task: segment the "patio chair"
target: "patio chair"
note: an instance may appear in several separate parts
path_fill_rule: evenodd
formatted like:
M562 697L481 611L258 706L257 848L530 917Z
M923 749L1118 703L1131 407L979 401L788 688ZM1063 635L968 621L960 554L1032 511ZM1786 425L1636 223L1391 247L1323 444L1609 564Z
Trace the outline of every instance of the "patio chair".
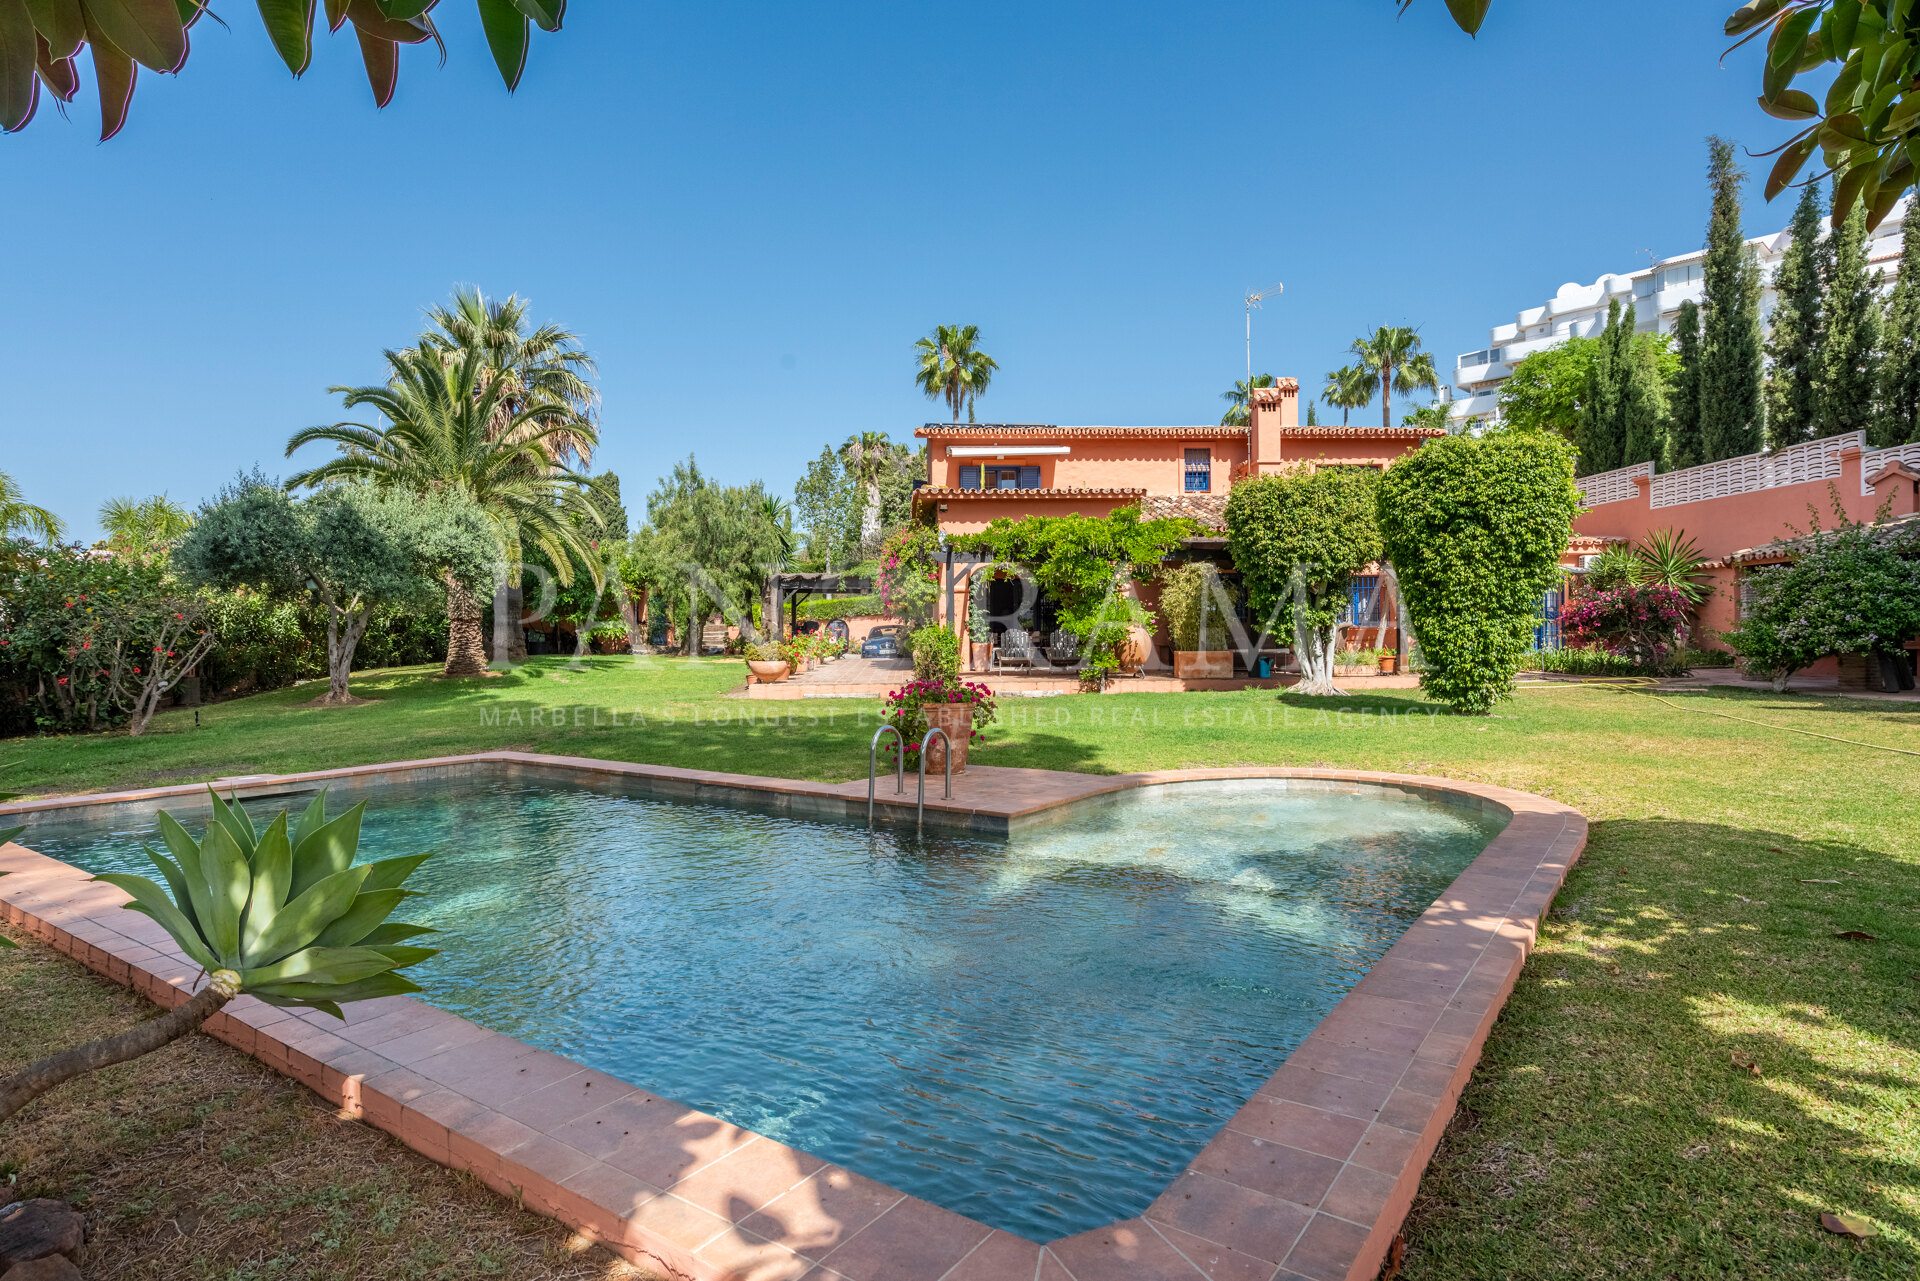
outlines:
M1078 637L1071 633L1063 630L1056 630L1051 634L1050 643L1047 650L1049 662L1055 665L1070 665L1078 660Z
M991 665L991 670L1031 669L1035 663L1031 635L1023 630L1010 629L1002 633L999 644L994 648Z

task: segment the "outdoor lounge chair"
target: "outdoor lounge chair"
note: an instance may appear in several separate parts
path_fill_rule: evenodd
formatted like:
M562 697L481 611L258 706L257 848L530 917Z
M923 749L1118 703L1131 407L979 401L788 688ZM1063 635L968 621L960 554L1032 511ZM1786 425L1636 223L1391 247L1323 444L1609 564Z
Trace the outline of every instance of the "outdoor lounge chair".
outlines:
M1001 634L1000 642L993 650L991 670L1031 669L1035 662L1031 634L1017 629L1010 629Z
M1047 653L1049 663L1058 666L1072 665L1078 658L1078 638L1072 633L1062 630L1056 630L1051 635Z

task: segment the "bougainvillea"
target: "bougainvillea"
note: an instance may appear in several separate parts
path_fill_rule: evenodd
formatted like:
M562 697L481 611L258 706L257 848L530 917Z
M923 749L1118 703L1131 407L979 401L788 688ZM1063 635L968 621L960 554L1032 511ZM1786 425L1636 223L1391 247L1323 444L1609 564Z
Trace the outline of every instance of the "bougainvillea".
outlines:
M1611 653L1627 657L1642 667L1659 664L1679 648L1688 617L1689 601L1682 590L1664 585L1630 584L1581 596L1563 610L1561 623L1564 638L1578 645L1595 645Z
M884 613L917 627L931 622L935 615L939 591L938 533L931 526L909 525L888 536L881 548L878 587Z

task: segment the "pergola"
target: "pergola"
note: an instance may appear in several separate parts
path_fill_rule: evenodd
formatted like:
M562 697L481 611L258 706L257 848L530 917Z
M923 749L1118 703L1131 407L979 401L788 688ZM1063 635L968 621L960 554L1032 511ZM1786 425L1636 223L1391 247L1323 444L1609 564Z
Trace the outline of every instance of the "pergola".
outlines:
M777 619L784 602L789 601L790 627L797 634L798 629L798 606L804 599L816 593L868 594L872 592L874 584L871 578L845 574L817 572L775 574L773 578L773 616Z

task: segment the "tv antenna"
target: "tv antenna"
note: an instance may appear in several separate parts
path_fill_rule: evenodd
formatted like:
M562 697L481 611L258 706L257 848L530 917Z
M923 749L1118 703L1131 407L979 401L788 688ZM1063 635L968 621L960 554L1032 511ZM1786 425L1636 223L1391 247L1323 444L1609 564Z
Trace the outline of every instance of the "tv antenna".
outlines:
M1284 283L1277 282L1265 289L1249 293L1244 297L1246 324L1246 381L1245 386L1247 402L1246 408L1251 422L1251 396L1253 390L1251 368L1251 311L1260 308L1263 301L1269 298L1280 296L1284 291Z

